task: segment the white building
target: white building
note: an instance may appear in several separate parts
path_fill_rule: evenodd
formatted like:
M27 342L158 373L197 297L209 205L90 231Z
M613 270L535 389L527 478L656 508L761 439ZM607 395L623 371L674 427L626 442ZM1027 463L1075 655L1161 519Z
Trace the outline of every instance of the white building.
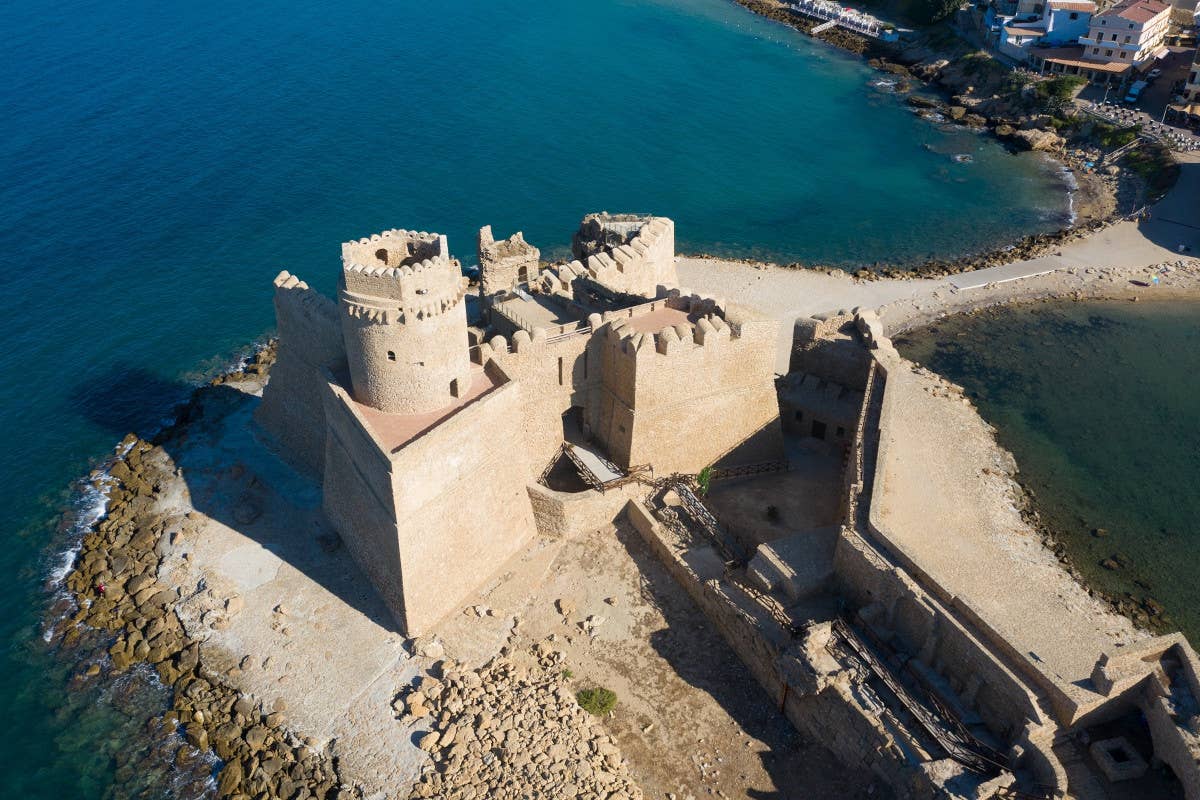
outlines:
M1088 35L1090 20L1096 9L1096 4L1090 0L1050 0L1033 4L1024 0L1018 10L1018 18L1003 25L997 48L1007 56L1023 62L1029 58L1029 49L1032 45L1059 47L1075 44Z
M1163 41L1168 29L1172 6L1161 0L1124 0L1102 13L1092 16L1087 37L1080 37L1080 43L1084 48L1084 60L1128 64L1138 69L1160 56L1164 49Z

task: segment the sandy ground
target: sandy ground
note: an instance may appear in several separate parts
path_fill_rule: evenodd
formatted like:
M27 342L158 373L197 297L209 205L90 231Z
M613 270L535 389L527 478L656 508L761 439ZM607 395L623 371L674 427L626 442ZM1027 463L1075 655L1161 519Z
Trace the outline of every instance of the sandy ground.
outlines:
M924 369L898 363L889 371L881 427L890 421L880 441L871 511L872 527L958 601L972 609L972 615L1014 647L1030 666L1070 693L1086 684L1100 654L1144 637L1129 620L1112 611L1078 584L1043 544L1040 534L1023 519L1017 506L1022 492L1011 476L1016 463L995 441L994 432L956 387Z

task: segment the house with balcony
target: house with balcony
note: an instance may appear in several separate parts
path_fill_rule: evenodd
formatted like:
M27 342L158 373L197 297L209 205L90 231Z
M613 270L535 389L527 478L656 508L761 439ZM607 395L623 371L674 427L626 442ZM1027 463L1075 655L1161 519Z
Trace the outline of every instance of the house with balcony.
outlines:
M1102 13L1091 15L1087 35L1079 37L1079 45L1031 53L1031 62L1042 71L1081 75L1094 82L1104 83L1123 82L1137 73L1147 71L1154 62L1166 52L1164 41L1170 23L1171 5L1161 0L1123 0Z
M1051 0L1035 2L1031 0L1021 0L1016 17L1010 22L1003 25L997 46L1001 53L1022 62L1029 60L1032 46L1062 47L1077 44L1081 38L1087 36L1090 29L1090 21L1097 8L1096 4L1090 0Z

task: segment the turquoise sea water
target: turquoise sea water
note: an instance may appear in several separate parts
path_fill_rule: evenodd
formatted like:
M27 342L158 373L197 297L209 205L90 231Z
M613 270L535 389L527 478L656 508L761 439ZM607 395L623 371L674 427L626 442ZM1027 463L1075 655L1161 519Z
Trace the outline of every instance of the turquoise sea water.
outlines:
M676 218L680 249L846 265L961 254L1061 224L1067 203L1058 176L1037 157L1017 157L970 133L943 131L914 117L895 97L868 86L877 77L858 61L720 0L414 2L154 3L141 0L10 0L0 6L0 210L0 432L4 444L0 642L0 796L74 798L185 795L178 773L171 790L142 768L142 721L163 698L134 680L117 687L78 680L41 640L46 578L70 535L55 523L76 478L130 429L148 433L195 382L271 327L270 279L284 266L326 291L333 289L340 241L392 226L440 230L469 264L476 227L490 222L502 236L519 228L547 254L562 253L579 216L595 209L651 211Z
M1138 301L1045 304L950 319L897 341L901 352L967 388L985 418L998 428L1001 443L1014 453L1021 471L1020 481L1034 491L1038 510L1087 582L1145 612L1148 597L1167 609L1166 628L1183 630L1193 643L1200 643L1200 522L1200 425L1200 320L1195 301L1154 300L1151 289Z

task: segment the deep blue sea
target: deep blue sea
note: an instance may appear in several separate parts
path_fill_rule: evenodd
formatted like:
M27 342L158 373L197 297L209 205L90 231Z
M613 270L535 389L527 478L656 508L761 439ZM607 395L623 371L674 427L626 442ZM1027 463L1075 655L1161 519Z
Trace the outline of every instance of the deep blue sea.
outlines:
M869 85L879 77L857 60L720 0L571 0L460 2L140 2L136 0L5 0L0 6L0 394L0 486L4 486L0 558L0 797L71 798L183 796L145 767L143 722L164 698L136 680L101 686L81 679L42 642L46 578L71 535L57 524L63 507L81 504L71 485L128 430L149 433L194 383L225 364L272 327L270 280L284 266L326 291L333 289L341 241L393 226L442 231L465 263L473 262L474 232L485 223L504 236L519 228L548 255L562 254L581 215L592 210L653 211L676 219L680 249L847 266L958 255L1061 225L1068 203L1056 170L1036 157L1011 155L989 140L917 119L896 97Z

